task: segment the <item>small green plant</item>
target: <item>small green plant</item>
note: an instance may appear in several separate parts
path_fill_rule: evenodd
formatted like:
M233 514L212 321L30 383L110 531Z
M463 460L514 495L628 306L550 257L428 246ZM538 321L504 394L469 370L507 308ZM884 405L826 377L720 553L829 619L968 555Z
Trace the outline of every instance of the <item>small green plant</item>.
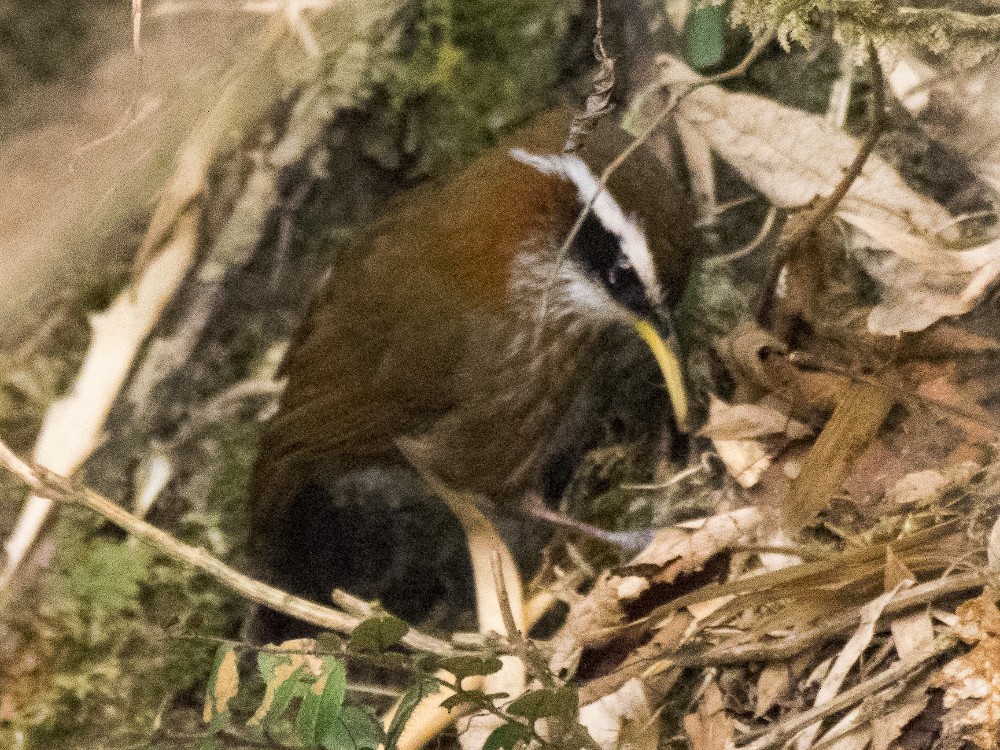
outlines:
M501 721L484 743L484 750L510 750L532 741L546 748L579 748L595 746L585 729L577 723L579 696L574 687L558 683L548 673L538 686L511 700L509 694L465 687L468 678L489 676L503 669L503 662L496 653L469 653L443 658L421 655L410 656L395 649L408 628L401 620L385 613L379 613L360 624L346 642L331 632L314 639L298 639L257 651L256 674L263 681L264 691L253 714L242 721L235 718L231 707L241 688L238 653L242 645L228 642L218 647L207 689L203 718L211 734L236 729L249 739L284 747L332 750L396 750L404 729L422 699L446 690L449 694L439 703L444 710L491 714ZM406 670L410 675L410 687L399 697L387 726L371 706L356 705L345 699L351 691L346 663L356 659L375 666ZM548 729L540 734L535 724L545 719Z

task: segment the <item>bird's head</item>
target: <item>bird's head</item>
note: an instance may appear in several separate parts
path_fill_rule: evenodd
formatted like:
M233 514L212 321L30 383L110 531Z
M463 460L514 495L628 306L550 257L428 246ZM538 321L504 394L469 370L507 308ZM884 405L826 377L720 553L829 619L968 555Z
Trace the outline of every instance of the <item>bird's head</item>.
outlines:
M533 244L533 273L514 276L519 282L542 287L540 315L572 315L599 322L621 322L632 326L649 346L664 376L678 427L686 429L688 404L676 338L667 305L676 295L667 287L640 220L626 212L612 194L603 186L585 161L575 154L541 155L514 148L509 152L513 159L535 170L540 177L552 182L562 196L569 197L572 210L559 212L550 236L538 237ZM568 245L564 245L580 215L584 217Z

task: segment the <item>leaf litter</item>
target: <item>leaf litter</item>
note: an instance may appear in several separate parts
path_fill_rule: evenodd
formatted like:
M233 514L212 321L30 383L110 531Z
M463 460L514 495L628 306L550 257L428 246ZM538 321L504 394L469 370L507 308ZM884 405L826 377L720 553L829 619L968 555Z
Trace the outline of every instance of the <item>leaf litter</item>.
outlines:
M602 625L576 641L584 662L603 664L580 688L587 701L600 701L638 678L650 704L675 715L679 733L691 748L825 748L850 749L1000 747L1000 611L987 560L1000 559L1000 524L1000 462L995 311L988 295L1000 273L1000 242L990 222L958 215L911 187L887 160L873 154L831 220L838 230L819 232L818 257L833 259L822 279L785 279L801 298L755 321L742 320L708 341L731 381L705 396L707 419L693 439L716 466L716 514L661 530L648 549L629 564L602 574L587 595L574 603L562 635L567 637L585 621ZM750 95L703 85L678 103L681 135L688 137L704 195L714 195L706 146L773 205L793 212L832 192L860 142L815 116ZM934 101L942 85L963 108L928 138L954 134L971 159L979 193L996 199L998 139L981 142L1000 122L995 95L984 104L968 91L995 91L999 67L992 63L961 79L924 69L913 87ZM663 80L692 79L677 61L661 60ZM616 644L624 635L638 645L623 656Z

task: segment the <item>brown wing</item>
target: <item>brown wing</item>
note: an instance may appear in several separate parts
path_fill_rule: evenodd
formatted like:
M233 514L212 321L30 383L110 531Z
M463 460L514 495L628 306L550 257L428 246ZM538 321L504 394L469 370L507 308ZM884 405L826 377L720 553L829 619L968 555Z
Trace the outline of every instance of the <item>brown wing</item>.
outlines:
M296 348L292 350L284 367L289 381L278 413L264 429L254 485L255 516L263 519L282 511L284 505L317 469L341 472L394 455L394 438L419 429L451 407L451 379L463 348L460 304L446 289L441 277L407 263L403 268L392 236L382 236L371 254L338 267L322 301L314 309Z
M382 460L396 460L395 438L422 429L454 405L453 381L465 347L466 313L502 314L510 264L517 246L516 234L540 229L524 223L532 217L552 217L557 197L552 194L550 180L510 158L507 149L516 144L552 153L565 136L568 113L556 111L544 117L499 148L487 153L445 184L413 190L368 231L334 268L330 285L298 337L285 365L289 382L278 413L265 428L253 483L254 517L264 524L294 496L300 484L319 468L341 472Z

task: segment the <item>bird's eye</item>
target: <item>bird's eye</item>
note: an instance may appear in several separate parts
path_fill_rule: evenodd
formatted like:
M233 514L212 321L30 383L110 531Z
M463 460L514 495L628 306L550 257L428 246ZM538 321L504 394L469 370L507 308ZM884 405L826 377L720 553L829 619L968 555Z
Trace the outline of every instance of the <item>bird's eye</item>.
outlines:
M607 272L607 281L609 286L613 288L617 288L625 282L630 280L635 274L631 263L624 254L619 254L612 263Z

